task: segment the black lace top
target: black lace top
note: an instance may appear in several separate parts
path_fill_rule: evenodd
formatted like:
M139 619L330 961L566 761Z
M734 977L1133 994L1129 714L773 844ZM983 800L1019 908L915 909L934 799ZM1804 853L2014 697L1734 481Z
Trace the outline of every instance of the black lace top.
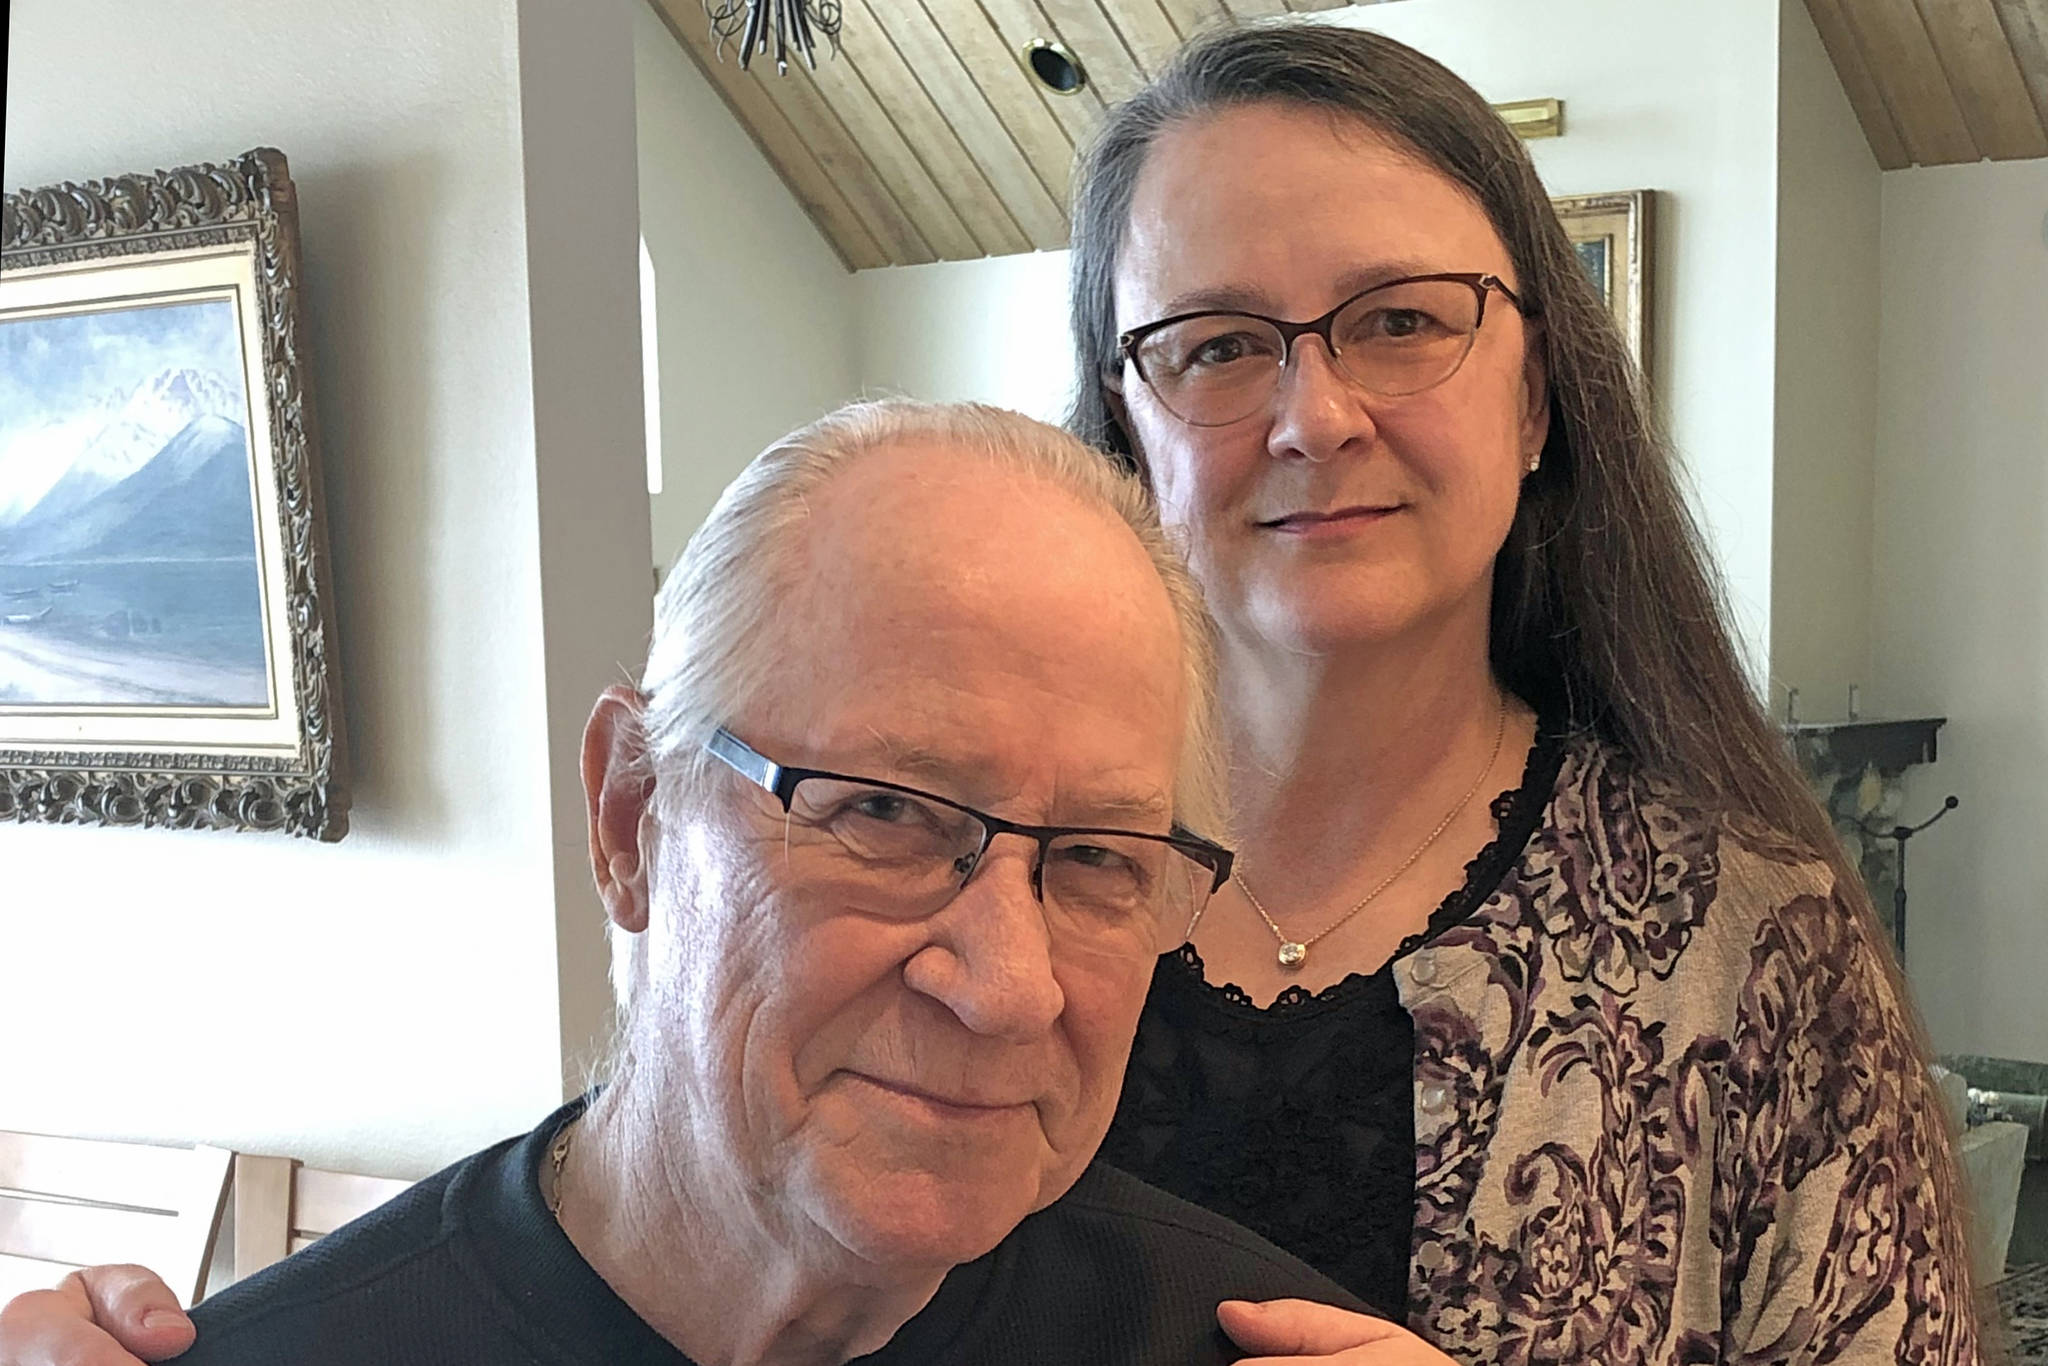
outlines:
M1400 1002L1390 964L1369 975L1355 973L1317 994L1291 987L1263 1009L1235 985L1211 986L1192 944L1160 958L1138 1030L1118 1110L1101 1153L1106 1160L1190 1201L1242 1223L1312 1265L1398 1321L1405 1321L1414 1207L1413 1024ZM1563 742L1546 728L1529 754L1520 787L1494 800L1497 837L1468 865L1466 883L1437 907L1424 930L1397 947L1398 959L1472 914L1502 881L1541 820L1557 777Z

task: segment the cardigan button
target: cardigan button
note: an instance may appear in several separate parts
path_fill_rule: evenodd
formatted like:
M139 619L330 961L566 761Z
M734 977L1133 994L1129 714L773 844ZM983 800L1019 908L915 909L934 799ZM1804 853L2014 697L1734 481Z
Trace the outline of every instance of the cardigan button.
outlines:
M1437 1083L1430 1083L1423 1086L1420 1090L1418 1099L1419 1107L1426 1113L1434 1115L1443 1111L1449 1101L1449 1091L1444 1085Z
M1425 986L1433 985L1438 979L1438 966L1435 953L1427 948L1417 950L1411 957L1410 975L1415 983Z

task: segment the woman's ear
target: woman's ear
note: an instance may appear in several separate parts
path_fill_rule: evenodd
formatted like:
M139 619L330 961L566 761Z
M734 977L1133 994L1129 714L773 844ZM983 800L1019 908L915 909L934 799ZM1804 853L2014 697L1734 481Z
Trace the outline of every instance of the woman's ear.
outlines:
M1101 389L1106 408L1114 421L1128 437L1130 430L1129 418L1120 374L1105 374L1101 381Z
M1143 454L1134 435L1119 375L1107 375L1102 382L1102 393L1107 411L1122 435L1130 453L1123 457L1129 468L1149 484L1149 479ZM1104 433L1105 444L1114 450L1114 442L1109 440L1109 433Z
M652 844L652 800L655 784L647 758L642 720L645 699L632 689L614 685L601 694L586 725L580 763L588 815L590 859L594 881L610 920L625 932L638 933L647 927L649 912L647 854Z
M1541 321L1527 324L1522 382L1520 436L1521 454L1525 467L1533 472L1547 441L1551 416L1545 347L1546 337Z

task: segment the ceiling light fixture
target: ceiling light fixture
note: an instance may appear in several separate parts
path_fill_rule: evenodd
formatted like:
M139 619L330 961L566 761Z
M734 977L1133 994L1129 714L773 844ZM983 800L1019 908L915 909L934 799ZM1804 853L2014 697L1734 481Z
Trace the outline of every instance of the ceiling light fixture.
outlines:
M1055 93L1066 95L1076 94L1087 85L1088 77L1078 59L1059 43L1043 39L1035 39L1022 48L1022 57L1026 67L1040 84Z
M703 0L704 10L710 22L715 54L722 61L726 44L736 42L739 66L746 70L754 56L768 53L772 41L777 74L786 74L791 52L799 53L811 70L816 70L816 35L822 34L836 56L842 23L841 0Z

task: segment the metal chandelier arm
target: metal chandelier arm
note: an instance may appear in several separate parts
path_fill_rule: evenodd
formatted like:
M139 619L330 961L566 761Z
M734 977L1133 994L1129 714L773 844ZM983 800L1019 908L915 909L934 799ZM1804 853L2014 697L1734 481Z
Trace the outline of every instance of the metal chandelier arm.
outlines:
M797 51L812 70L817 69L816 38L822 33L836 56L843 15L841 0L702 0L706 16L710 23L715 53L721 61L727 44L732 41L737 49L739 67L748 69L754 56L766 54L772 45L778 74L786 74L791 50Z

